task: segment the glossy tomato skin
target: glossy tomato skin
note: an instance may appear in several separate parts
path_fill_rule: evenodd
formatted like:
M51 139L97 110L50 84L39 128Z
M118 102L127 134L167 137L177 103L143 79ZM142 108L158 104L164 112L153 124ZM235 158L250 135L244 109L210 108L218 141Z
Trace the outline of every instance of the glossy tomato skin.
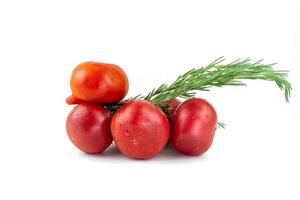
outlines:
M159 108L145 100L135 100L129 102L120 108L114 115L112 119L111 126L111 130L113 137L114 141L121 152L125 155L131 158L138 159L149 159L153 157L159 153L163 148L166 144L169 138L170 132L170 126L168 120L166 116Z
M71 88L73 95L79 99L86 101L92 102L105 103L112 103L117 102L124 98L127 93L128 89L128 79L125 73L119 66L112 64L93 62L85 62L78 65L73 71L70 82Z
M70 139L74 145L84 152L89 153L100 153L106 149L112 142L112 137L110 131L110 127L111 117L109 113L103 106L87 102L83 102L76 106L70 113L67 119L66 126L67 132Z
M215 110L211 104L207 101L203 99L198 98L196 99L191 99L184 102L177 108L174 114L171 122L172 130L171 144L177 151L183 154L195 156L195 155L199 155L207 151L211 145L213 141L214 136L217 122L217 115Z

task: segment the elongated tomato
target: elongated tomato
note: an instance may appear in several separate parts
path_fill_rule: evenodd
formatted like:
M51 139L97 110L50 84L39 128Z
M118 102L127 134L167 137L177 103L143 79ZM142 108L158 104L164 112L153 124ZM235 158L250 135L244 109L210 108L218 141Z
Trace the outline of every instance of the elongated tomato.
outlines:
M77 147L84 152L89 153L100 153L106 149L112 142L112 137L110 131L110 124L111 118L109 113L103 106L87 102L81 103L74 108L70 113L67 119L66 126L68 135L73 144Z
M213 141L214 136L217 123L217 115L215 110L211 104L207 101L203 99L198 98L196 99L191 99L184 102L176 109L171 121L172 131L171 143L174 148L179 152L188 155L199 155L207 151L211 145Z

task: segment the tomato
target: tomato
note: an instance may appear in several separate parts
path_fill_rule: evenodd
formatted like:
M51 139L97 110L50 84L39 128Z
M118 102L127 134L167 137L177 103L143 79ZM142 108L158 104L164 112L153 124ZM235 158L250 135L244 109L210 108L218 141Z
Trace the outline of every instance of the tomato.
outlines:
M132 158L139 159L148 159L153 157L159 153L163 148L166 144L169 138L170 132L170 126L168 120L166 116L159 108L147 101L143 100L134 100L127 103L118 110L114 115L112 119L111 126L111 130L113 137L115 143L120 151L125 155Z
M217 115L215 110L211 104L207 101L203 99L198 98L196 99L191 99L184 102L176 109L171 122L172 130L171 145L179 152L188 155L199 155L207 151L211 145L213 141L214 136L217 123Z
M87 102L78 105L71 111L67 119L66 126L68 135L73 144L77 147L84 152L89 153L100 153L106 149L112 142L112 137L110 131L110 125L111 117L109 113L103 106Z
M73 71L70 82L71 88L73 95L79 99L86 101L92 102L105 103L112 103L117 102L124 98L127 93L128 89L128 79L125 73L121 68L116 65L112 64L92 62L85 62L78 65Z
M67 97L67 99L65 100L68 105L80 104L81 103L85 101L79 99L73 95L69 95L71 96Z
M163 103L168 106L167 115L169 119L171 119L173 115L173 114L176 109L181 103L181 101L177 99L173 99L165 102Z

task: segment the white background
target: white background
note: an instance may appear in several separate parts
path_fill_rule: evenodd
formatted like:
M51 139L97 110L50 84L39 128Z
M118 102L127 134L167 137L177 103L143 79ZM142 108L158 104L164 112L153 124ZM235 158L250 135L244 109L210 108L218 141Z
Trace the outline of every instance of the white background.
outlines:
M0 7L0 199L166 199L300 199L300 171L300 130L299 126L300 112L299 104L300 62L300 6L295 5L297 1L264 1L260 0L242 1L174 1L112 1L53 1L29 1L0 0ZM177 76L193 67L199 67L207 64L220 56L226 56L229 62L237 58L251 57L255 60L264 58L266 63L278 62L276 69L290 70L290 80L294 87L290 104L286 104L282 93L274 83L259 81L249 81L248 87L214 89L210 92L202 92L198 95L207 99L216 107L219 119L228 125L226 129L217 131L213 145L207 153L199 157L188 157L177 154L170 148L163 151L159 156L147 161L137 161L124 157L113 147L101 155L89 156L78 151L69 141L65 131L65 119L72 106L65 105L64 100L70 93L69 80L72 69L81 62L89 60L114 63L122 67L128 75L130 82L129 96L147 92L162 83L174 80Z

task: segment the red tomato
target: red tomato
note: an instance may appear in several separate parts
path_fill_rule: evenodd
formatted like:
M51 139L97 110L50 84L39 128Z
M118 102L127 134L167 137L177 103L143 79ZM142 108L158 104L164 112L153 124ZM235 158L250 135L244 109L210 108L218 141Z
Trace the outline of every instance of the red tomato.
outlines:
M127 93L128 89L128 80L126 75L124 71L119 67L117 65L111 64L92 62L85 62L78 65L73 71L70 82L72 91L74 96L82 100L91 102L106 103L112 103L117 102L124 98Z
M174 114L171 122L172 130L171 145L179 152L188 155L199 155L207 151L211 145L213 141L214 136L217 123L217 115L215 110L210 103L203 99L198 98L196 99L191 99L184 102L177 108Z
M114 141L121 152L127 156L132 158L139 159L148 159L153 157L159 153L163 148L166 144L169 138L170 132L170 126L168 120L166 116L159 108L145 100L134 100L129 102L120 108L114 115L112 119L111 126L111 130L113 137Z
M65 100L68 105L80 104L81 103L85 101L79 99L73 95L69 95L71 96L67 97L67 99Z
M89 153L100 153L106 149L112 142L112 137L110 131L110 125L111 117L108 111L100 105L86 102L78 105L71 111L67 119L66 126L68 135L73 144L77 147L84 152Z
M167 115L169 118L170 119L172 118L173 114L176 109L181 103L181 101L177 99L173 99L165 102L163 103L168 106Z

